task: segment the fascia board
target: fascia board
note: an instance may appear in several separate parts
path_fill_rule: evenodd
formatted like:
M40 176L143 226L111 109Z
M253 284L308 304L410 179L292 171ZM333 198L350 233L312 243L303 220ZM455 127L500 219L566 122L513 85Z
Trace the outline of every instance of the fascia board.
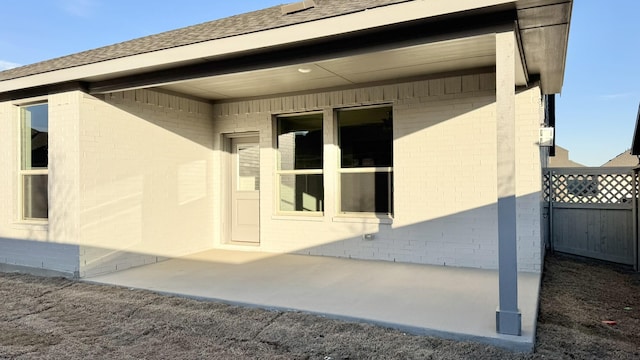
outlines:
M640 157L640 105L639 103L637 116L636 120L636 124L634 132L634 134L632 142L631 154L634 155L639 155Z
M513 3L515 0L473 0L439 1L417 0L319 20L252 33L193 44L115 59L8 80L0 82L0 92L5 92L69 81L105 77L114 74L130 72L139 69L166 68L174 64L194 63L201 59L213 58L225 55L300 42L409 21ZM345 21L345 16L349 16L349 21Z

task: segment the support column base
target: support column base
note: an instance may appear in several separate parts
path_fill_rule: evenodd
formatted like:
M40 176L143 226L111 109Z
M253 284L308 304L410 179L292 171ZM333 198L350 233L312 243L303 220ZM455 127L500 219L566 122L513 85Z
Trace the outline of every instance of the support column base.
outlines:
M496 331L500 334L519 336L521 336L521 330L522 328L521 321L522 323L520 311L507 311L498 309L496 312Z

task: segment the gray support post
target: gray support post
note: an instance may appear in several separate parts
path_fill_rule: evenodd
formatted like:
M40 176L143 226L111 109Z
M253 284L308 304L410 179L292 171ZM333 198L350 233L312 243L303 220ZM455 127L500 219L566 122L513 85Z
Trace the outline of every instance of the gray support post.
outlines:
M499 302L499 306L496 313L496 328L498 333L521 336L521 314L518 308L517 238L516 231L516 188L515 169L516 165L515 156L515 66L516 40L514 30L496 33L496 82L497 170L498 226Z
M555 183L554 179L555 175L555 172L550 170L549 173L549 249L552 253L554 252L553 225L553 205L555 198L555 189L554 185Z
M640 240L638 234L638 195L637 191L638 181L638 168L634 168L631 173L632 175L632 214L633 228L634 250L634 269L636 272L640 270Z

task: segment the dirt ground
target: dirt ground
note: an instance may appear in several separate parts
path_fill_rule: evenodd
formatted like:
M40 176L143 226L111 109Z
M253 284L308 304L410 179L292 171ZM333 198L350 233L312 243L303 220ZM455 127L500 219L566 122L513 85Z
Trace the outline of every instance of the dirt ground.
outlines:
M415 336L367 324L344 322L301 313L268 311L159 295L146 291L90 284L63 279L41 278L15 274L0 274L0 359L309 359L335 360L342 359L640 359L640 275L606 265L548 255L545 267L536 349L535 354L517 354L486 345L456 342L421 336ZM603 324L603 321L615 321L616 325Z

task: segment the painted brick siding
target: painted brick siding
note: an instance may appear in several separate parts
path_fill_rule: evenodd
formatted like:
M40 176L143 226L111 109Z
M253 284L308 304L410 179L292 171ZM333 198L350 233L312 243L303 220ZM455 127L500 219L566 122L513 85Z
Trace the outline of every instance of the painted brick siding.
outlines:
M459 76L356 89L213 104L147 90L126 91L97 97L77 92L50 96L50 220L48 225L31 225L18 223L17 172L0 172L0 202L0 263L49 268L85 276L120 270L214 247L278 253L286 252L367 259L486 268L497 268L496 139L495 73ZM335 108L391 103L394 110L394 215L391 223L376 218L346 217L338 212L338 148L335 142L334 115ZM273 115L314 110L324 112L324 171L325 211L323 216L284 216L276 212ZM537 144L537 132L544 115L538 86L517 92L516 179L519 270L540 272L542 252L540 204L541 162L546 161ZM228 243L228 156L223 141L225 134L259 132L261 149L260 246L244 247ZM0 132L11 135L11 141L0 142L0 167L17 170L18 108L8 102L0 104ZM373 234L373 240L363 240L363 234Z
M517 121L516 148L516 174L518 261L520 267L530 269L538 272L542 271L544 240L542 229L543 225L542 220L542 171L543 163L548 157L546 148L540 148L538 144L539 140L538 135L539 128L543 125L545 111L540 90L536 87L516 93L516 115Z
M44 273L38 270L45 270L50 274L55 274L71 278L78 276L78 246L76 245L53 243L23 239L13 239L4 237L0 237L0 269L5 268L9 270L14 270L11 266L16 265L20 271L39 275ZM2 264L8 265L8 267L2 266Z
M51 154L49 162L49 196L52 201L49 205L49 237L57 242L71 243L76 244L78 239L79 225L78 209L79 205L79 171L80 165L79 138L80 105L83 98L83 92L74 91L67 93L49 95L49 143Z
M451 77L391 85L218 104L214 105L216 135L257 130L260 134L261 150L261 239L260 250L270 252L294 252L307 254L484 268L497 268L497 226L495 73ZM337 213L337 156L333 125L333 110L337 108L385 103L394 105L394 214L392 225L377 220L343 216ZM325 120L324 172L325 204L324 216L317 218L305 216L280 216L275 209L275 167L276 151L272 134L272 116L276 114L308 111L324 110ZM517 124L517 217L519 270L540 272L541 256L540 191L541 159L537 136L543 113L539 88L533 87L516 94ZM226 243L223 229L225 206L222 202L215 210L214 222L221 225L215 242L218 247L242 249ZM224 171L214 172L215 198L222 197L224 192ZM215 149L222 150L221 137L216 136ZM218 151L215 163L223 163L223 151ZM374 234L373 240L364 240L362 234Z
M213 236L212 208L215 200L212 196L211 173L214 169L212 148L213 134L211 104L146 90L136 90L109 94L101 98L85 95L81 104L80 139L81 166L80 171L80 258L81 276L111 272L211 248Z
M37 224L20 221L19 179L18 175L19 127L20 116L18 103L4 102L0 104L0 132L4 137L0 144L0 168L5 169L0 175L0 263L28 268L53 270L67 276L75 276L79 269L78 256L78 246L74 243L77 226L74 215L76 209L77 189L77 151L74 151L74 141L73 130L78 111L78 94L73 94L56 96L36 100L49 102L49 223ZM26 101L33 102L34 98Z

